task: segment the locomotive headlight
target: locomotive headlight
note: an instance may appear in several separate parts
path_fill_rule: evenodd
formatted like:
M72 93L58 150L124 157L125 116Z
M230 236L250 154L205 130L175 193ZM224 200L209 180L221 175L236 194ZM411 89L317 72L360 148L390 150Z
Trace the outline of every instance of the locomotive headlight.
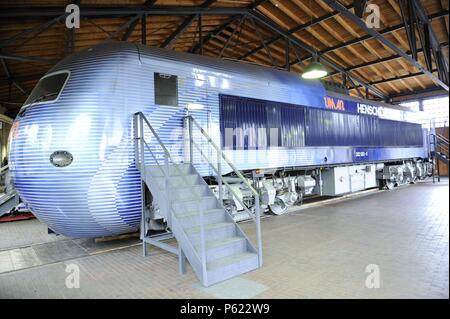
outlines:
M73 160L73 158L72 154L66 151L54 151L50 156L50 161L54 166L59 167L65 167L71 164Z

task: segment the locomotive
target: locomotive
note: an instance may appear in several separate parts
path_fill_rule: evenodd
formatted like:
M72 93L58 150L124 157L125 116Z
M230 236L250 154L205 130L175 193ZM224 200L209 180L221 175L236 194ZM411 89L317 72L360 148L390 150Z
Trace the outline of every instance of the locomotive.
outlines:
M186 135L186 115L193 117L260 193L261 203L247 203L251 206L259 204L269 213L282 214L291 206L300 204L308 196L336 196L375 187L391 188L425 178L430 172L427 132L419 124L404 122L405 111L401 108L330 92L318 81L301 79L297 74L265 67L122 42L109 42L69 55L42 77L22 107L13 124L9 140L9 165L14 184L21 199L39 219L55 232L71 237L101 237L136 231L141 223L141 178L134 159L133 114L142 111L176 161L187 162ZM218 187L211 169L199 157L195 157L192 163L214 191ZM245 203L251 197L248 190L229 170L223 176ZM224 193L223 203L235 220L243 219L242 208L232 194ZM156 229L165 225L156 206L149 203ZM210 152L209 146L204 144L204 153Z

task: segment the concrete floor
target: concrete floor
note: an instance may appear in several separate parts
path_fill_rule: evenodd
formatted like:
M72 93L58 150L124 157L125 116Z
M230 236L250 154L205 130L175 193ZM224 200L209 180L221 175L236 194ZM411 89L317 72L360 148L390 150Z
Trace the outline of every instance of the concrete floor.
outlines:
M208 288L201 287L191 269L183 276L178 275L177 260L175 256L155 248L151 248L150 255L144 259L141 255L141 247L135 238L105 243L95 243L91 240L72 240L61 236L47 235L45 226L35 220L0 224L0 298L449 298L449 194L448 179L433 185L430 181L402 187L393 191L376 192L309 208L302 208L283 216L266 218L262 222L264 249L264 264L263 268ZM76 264L80 270L80 288L66 288L66 266ZM375 274L365 272L369 264L379 268L379 288L366 288L367 277ZM254 237L254 227L252 223L243 223L241 227Z

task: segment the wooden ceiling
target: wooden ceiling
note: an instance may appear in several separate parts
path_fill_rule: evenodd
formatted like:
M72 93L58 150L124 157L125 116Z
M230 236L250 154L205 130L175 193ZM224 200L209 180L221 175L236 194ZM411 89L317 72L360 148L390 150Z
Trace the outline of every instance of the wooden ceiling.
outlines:
M409 60L402 57L388 46L370 35L346 17L338 13L323 0L159 0L155 1L137 0L81 0L81 27L74 32L73 50L68 46L70 35L63 19L50 24L48 28L38 29L56 17L50 16L15 16L0 18L0 53L2 65L0 69L0 103L7 115L14 116L40 77L49 70L52 64L72 52L96 45L108 38L138 43L142 42L142 23L138 16L130 14L107 16L83 16L83 8L117 8L173 7L178 8L191 7L232 8L250 9L257 5L255 10L280 29L291 33L294 38L309 46L325 58L393 100L423 92L434 94L446 92ZM286 39L256 19L226 13L210 15L204 14L201 19L203 55L245 61L280 68L286 68ZM150 46L161 46L180 51L199 53L199 23L196 15L147 15L146 22L146 44ZM374 0L369 2L379 6L381 23L377 31L402 51L409 52L410 48L406 31L404 27L398 0ZM448 42L449 37L448 0L421 0L447 62L449 53ZM0 11L54 8L62 8L75 1L53 0L25 0L21 1L1 0ZM288 51L291 72L300 73L311 60L311 54L291 42ZM329 67L330 74L325 81L343 85L343 75ZM362 88L359 94L350 80L345 84L351 95L366 94ZM425 67L426 63L419 46L418 62ZM352 0L339 1L353 12ZM370 90L367 97L378 99ZM26 29L35 31L26 33Z

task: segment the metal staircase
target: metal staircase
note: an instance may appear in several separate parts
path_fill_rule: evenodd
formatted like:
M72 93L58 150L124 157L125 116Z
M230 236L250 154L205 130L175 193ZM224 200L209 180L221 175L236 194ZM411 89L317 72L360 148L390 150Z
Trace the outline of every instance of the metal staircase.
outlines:
M144 256L147 251L147 243L169 251L178 255L180 273L185 273L185 260L187 259L203 285L208 286L258 268L262 266L262 254L259 204L253 213L241 202L255 223L257 249L222 205L223 187L227 187L230 192L234 193L232 189L221 177L222 162L226 163L234 172L251 190L254 196L255 203L259 203L259 194L227 158L197 122L190 115L186 119L189 129L189 141L190 163L176 163L153 127L141 112L134 115L135 149L136 165L140 172L143 183L141 234ZM158 237L151 237L148 232L148 222L149 214L145 207L144 182L147 186L167 223L170 232ZM196 149L214 172L219 186L219 197L218 199L192 164ZM210 160L201 149L198 138L204 141L216 152L215 161ZM177 240L178 248L161 241L172 236ZM193 130L197 131L196 139L193 136Z
M435 159L433 162L435 167L433 169L433 182L436 174L439 182L440 180L439 161L449 166L449 140L442 135L438 133L434 133L430 135L430 141L431 157ZM435 175L435 171L437 171L436 173Z
M7 214L15 207L19 204L19 198L14 188L8 179L10 178L7 176L9 172L9 166L7 165L0 168L0 217Z
M448 166L449 164L449 140L442 135L441 135L437 133L434 135L435 139L435 153L436 157Z

